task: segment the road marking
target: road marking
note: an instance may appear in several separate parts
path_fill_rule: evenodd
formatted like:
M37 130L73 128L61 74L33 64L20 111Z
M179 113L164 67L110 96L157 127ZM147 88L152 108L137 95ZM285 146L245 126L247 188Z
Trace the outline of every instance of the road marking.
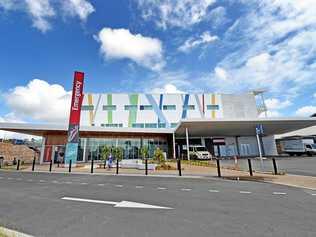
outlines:
M33 180L32 179L28 179L27 181L32 182Z
M160 206L152 205L141 203L126 201L117 202L109 201L98 200L88 199L77 198L69 197L63 197L62 200L74 201L81 202L95 203L99 204L114 205L114 207L127 208L134 208L153 209L172 209L174 208Z
M96 184L99 186L104 186L106 184Z
M274 195L286 195L288 193L282 192L273 192Z
M41 181L38 181L42 183L47 181L43 180L40 180Z
M310 195L315 196L316 196L316 193L313 193Z
M156 189L161 190L167 190L167 188L163 187L159 187Z
M0 177L0 179L3 179L3 177Z
M58 181L54 180L53 179L52 183L57 183L55 184L60 183Z
M21 181L22 179L23 178L18 178L15 180Z
M214 193L218 193L220 191L217 190L211 189L207 191Z
M140 189L144 188L144 186L135 186L135 188Z
M66 181L65 184L72 184L72 182L70 181Z
M80 185L87 185L89 183L82 182L84 183L80 183Z
M8 180L12 180L14 178L8 177Z
M124 186L122 185L115 185L115 187L119 187L120 188Z
M251 194L253 192L247 191L241 191L238 193L245 194Z
M191 191L193 189L187 188L182 188L181 191Z

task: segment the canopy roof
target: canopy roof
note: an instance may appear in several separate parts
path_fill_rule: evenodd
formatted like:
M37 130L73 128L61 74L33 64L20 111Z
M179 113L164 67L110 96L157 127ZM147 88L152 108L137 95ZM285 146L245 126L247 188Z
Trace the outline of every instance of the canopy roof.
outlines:
M185 136L187 127L190 137L223 136L251 136L256 134L256 126L261 124L263 127L264 135L270 135L281 134L316 125L316 118L257 118L255 119L199 119L181 120L176 128L110 128L90 126L84 126L80 127L80 132L86 136L90 134L97 134L101 135L114 134L170 134L175 133L177 137ZM19 123L0 123L0 130L8 131L32 135L39 136L44 136L51 133L66 133L68 129L68 125L56 124L41 124Z

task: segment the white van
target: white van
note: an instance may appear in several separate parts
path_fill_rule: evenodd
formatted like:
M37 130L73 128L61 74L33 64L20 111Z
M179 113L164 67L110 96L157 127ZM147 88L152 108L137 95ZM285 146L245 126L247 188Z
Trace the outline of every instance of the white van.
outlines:
M206 148L206 147L199 145L195 145L193 146L189 146L189 151L190 159L196 159L205 160L212 159L212 155Z

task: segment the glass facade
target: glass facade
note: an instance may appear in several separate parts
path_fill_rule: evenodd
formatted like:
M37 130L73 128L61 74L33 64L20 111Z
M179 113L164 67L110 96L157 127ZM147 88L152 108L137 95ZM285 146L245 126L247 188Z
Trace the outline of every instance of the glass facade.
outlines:
M142 159L141 155L140 150L142 146L148 147L149 153L149 158L153 157L155 149L158 147L165 153L168 158L168 147L167 140L162 138L81 138L80 140L78 156L78 161L90 161L92 156L94 160L101 160L101 155L102 147L105 145L109 147L119 147L123 148L123 159Z

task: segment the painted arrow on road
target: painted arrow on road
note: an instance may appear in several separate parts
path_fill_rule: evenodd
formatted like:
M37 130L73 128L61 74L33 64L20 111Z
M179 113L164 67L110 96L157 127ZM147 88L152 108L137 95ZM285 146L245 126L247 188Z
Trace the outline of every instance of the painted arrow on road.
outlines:
M90 199L86 199L71 197L63 197L60 199L64 200L81 202L96 203L100 204L113 205L114 207L125 208L133 208L152 209L172 209L174 208L160 206L152 205L141 203L134 202L128 201L115 202L111 201L107 201Z

